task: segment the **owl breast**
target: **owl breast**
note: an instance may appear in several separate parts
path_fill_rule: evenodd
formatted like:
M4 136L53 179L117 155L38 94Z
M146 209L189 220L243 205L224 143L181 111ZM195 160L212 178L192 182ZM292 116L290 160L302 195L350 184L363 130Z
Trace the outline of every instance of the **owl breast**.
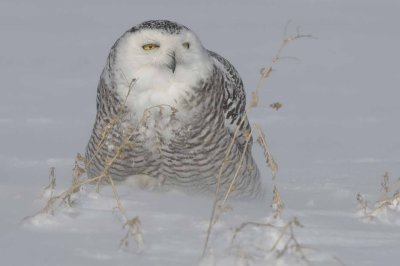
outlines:
M190 68L178 65L174 73L165 68L161 68L154 66L146 66L139 69L132 73L126 70L117 70L114 75L116 82L117 92L122 99L127 98L127 106L133 114L140 116L147 108L151 108L155 106L166 105L178 109L182 108L181 103L186 104L189 97L198 92L195 88L211 77L213 72L213 65L210 60L203 60L200 68ZM131 81L135 81L133 85Z

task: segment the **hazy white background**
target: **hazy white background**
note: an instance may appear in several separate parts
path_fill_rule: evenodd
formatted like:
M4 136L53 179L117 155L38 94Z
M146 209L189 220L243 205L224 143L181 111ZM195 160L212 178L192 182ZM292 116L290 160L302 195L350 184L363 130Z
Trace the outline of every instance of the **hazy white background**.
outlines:
M372 202L380 195L380 178L386 170L394 180L400 176L400 77L399 73L400 52L400 2L394 1L265 0L245 1L76 1L30 1L0 0L0 15L0 254L3 265L198 265L211 207L211 199L193 199L180 195L164 195L122 188L122 195L129 214L142 219L146 250L138 255L135 250L119 251L117 242L124 235L118 215L112 212L113 202L107 189L100 195L85 197L76 209L62 211L51 219L38 221L34 224L21 224L22 218L37 211L43 204L40 193L47 180L49 166L55 166L59 191L68 186L75 153L84 151L94 119L96 86L109 49L122 33L134 25L148 19L168 19L182 23L197 33L206 48L216 51L230 60L242 76L248 93L256 86L260 68L268 64L283 38L285 24L292 19L287 33L295 33L297 26L301 26L301 33L312 33L317 38L295 41L285 51L284 55L297 57L299 61L289 59L281 61L263 88L261 102L266 106L275 101L281 102L284 106L277 112L268 107L255 110L251 115L252 122L260 124L266 132L271 149L279 165L278 182L286 208L285 217L297 216L305 227L298 232L298 240L326 255L314 260L314 265L328 265L329 256L335 255L348 265L399 265L400 217L366 224L354 217L357 208L355 196L360 191ZM212 243L217 265L222 265L223 244L230 227L251 220L261 220L272 212L269 207L270 190L265 202L236 204L217 230ZM263 164L262 151L256 146L255 151L267 187L271 185L270 173Z

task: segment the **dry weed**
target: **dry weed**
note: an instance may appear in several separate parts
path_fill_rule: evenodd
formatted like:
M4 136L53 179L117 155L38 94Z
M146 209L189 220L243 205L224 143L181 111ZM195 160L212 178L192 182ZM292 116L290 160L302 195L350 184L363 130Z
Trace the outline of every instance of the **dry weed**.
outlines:
M271 258L276 261L285 256L293 256L304 264L310 264L310 261L306 255L306 249L311 249L309 248L299 242L295 235L295 228L297 227L302 228L303 226L295 216L287 222L282 224L283 220L273 218L270 222L265 223L253 222L246 222L235 228L231 240L231 248L235 249L235 241L240 233L245 229L249 227L258 228L264 228L267 235L262 244L253 244L254 249L265 254L264 256ZM255 253L249 251L246 254ZM269 242L271 243L264 243Z
M133 218L126 221L126 222L123 226L123 228L128 227L128 230L126 235L121 239L120 244L121 245L118 246L127 248L129 245L129 239L133 238L141 249L144 245L143 237L140 229L141 225L141 222L138 216L137 216Z
M259 93L265 80L269 77L273 70L273 68L282 58L282 54L287 45L291 42L298 39L313 37L310 35L306 35L300 34L299 29L295 35L286 35L286 28L284 38L269 66L261 69L260 74L260 78L255 89L251 94L252 95L250 103L236 128L230 144L226 152L225 157L220 167L219 172L216 178L216 186L213 205L210 218L205 241L203 248L202 257L206 254L212 228L220 214L217 214L218 210L225 208L217 207L225 204L229 196L233 191L235 181L242 165L244 154L247 149L244 149L237 171L230 182L229 188L223 197L221 202L221 178L235 143L238 137L239 132L242 127L249 112L253 109L259 106ZM271 170L274 178L275 179L277 169L277 165L270 152L264 135L261 129L258 126L259 132L259 136L257 139L264 150L265 158L268 166ZM248 132L246 139L246 148L250 138L253 132ZM282 106L281 105L277 108L278 104L274 107L278 109Z
M246 251L247 246L235 245L236 238L246 227L257 227L266 229L268 234L264 240L269 241L272 236L277 236L269 246L261 246L253 247L254 243L249 245L262 252L266 255L273 255L275 262L287 255L294 255L301 264L310 264L310 260L306 255L306 249L311 250L311 248L300 243L296 237L295 233L295 229L304 227L296 217L292 218L286 222L282 219L282 213L285 205L277 187L276 178L278 166L272 155L265 134L259 125L254 125L251 127L257 130L257 142L263 150L265 161L272 174L273 187L271 207L273 211L267 223L259 222L245 222L233 230L233 235L231 239L230 250L235 252L236 256L242 265L250 265L254 258L251 252ZM259 93L264 83L268 78L272 72L275 65L284 58L282 54L287 45L292 41L303 38L310 38L313 36L300 34L299 29L297 29L297 34L289 36L285 32L285 36L269 66L261 69L260 74L261 75L255 90L251 94L251 101L249 106L246 110L246 115L254 108L261 106L259 102ZM225 160L220 168L220 173L217 177L217 183L212 211L207 232L205 243L203 249L203 259L206 253L210 236L213 226L221 216L221 210L226 211L225 205L228 197L232 191L228 189L221 202L219 195L220 190L221 174L225 166ZM239 131L245 120L245 115L238 125L232 140L231 145L226 152L226 158L228 158ZM282 106L278 101L269 106L278 111ZM338 258L332 255L332 260L341 265L345 264ZM231 181L231 185L235 182L236 174ZM254 132L249 132L249 135L254 135ZM239 167L243 166L240 163Z
M281 108L282 108L283 105L279 102L275 102L271 104L270 103L270 107L276 110L277 111Z
M358 215L363 221L371 221L383 213L391 210L400 211L400 184L399 179L393 181L393 183L390 182L389 173L386 171L382 178L381 184L381 188L383 192L379 199L375 203L371 205L363 195L359 193L357 194L356 198L359 206ZM397 187L396 189L392 189L393 186ZM389 193L392 191L392 194Z
M110 153L103 170L101 174L97 176L84 179L81 178L85 172L85 168L92 163L94 159L98 154L106 142L107 137L112 133L113 128L122 122L124 115L126 102L135 84L135 79L130 82L127 82L129 87L128 93L118 109L117 113L104 128L103 132L101 132L101 138L93 156L87 160L81 155L79 153L76 157L74 165L71 186L66 189L57 195L54 195L54 190L56 181L55 176L55 170L53 166L50 170L50 183L45 189L45 191L49 191L49 198L44 208L42 209L32 216L26 218L32 218L40 214L46 213L54 215L54 206L58 201L59 205L65 204L70 207L75 204L73 197L76 193L80 191L82 186L90 184L96 184L98 189L101 181L107 181L111 186L116 204L116 208L120 213L124 220L124 224L123 228L128 228L128 233L121 239L121 245L128 246L129 238L132 238L140 248L144 245L142 234L140 228L141 223L139 217L136 217L129 219L124 208L123 208L118 191L114 182L109 173L114 161L122 155L125 145L130 145L130 139L133 135L132 131L127 131L131 134L124 134L123 137L122 144L115 149L114 153ZM148 109L146 109L139 124L144 125L147 115Z
M118 109L117 113L104 128L100 135L101 137L99 142L92 157L87 160L80 154L77 155L74 166L71 186L59 194L55 196L53 194L55 184L54 169L53 167L50 174L51 180L48 187L51 189L50 197L45 207L31 217L35 216L42 213L54 214L53 207L56 202L63 203L71 206L76 203L73 199L74 194L80 191L81 187L85 185L92 184L96 184L96 191L99 191L100 183L104 181L110 184L111 186L117 209L122 216L124 223L123 228L128 228L128 232L121 240L120 246L128 246L130 237L136 242L139 248L143 247L144 243L140 227L141 225L139 217L129 218L123 206L116 186L110 174L110 170L116 160L122 157L125 148L132 145L132 138L139 127L146 127L148 118L152 109L158 109L161 114L165 108L171 109L171 116L175 115L177 111L174 107L167 105L152 106L144 110L142 117L136 127L127 128L123 134L121 144L117 146L108 155L103 170L100 175L84 179L80 179L84 173L86 168L90 165L99 153L102 148L106 143L107 137L111 134L113 129L122 123L124 118L127 99L135 84L135 79L130 82L127 81L129 88L128 92Z

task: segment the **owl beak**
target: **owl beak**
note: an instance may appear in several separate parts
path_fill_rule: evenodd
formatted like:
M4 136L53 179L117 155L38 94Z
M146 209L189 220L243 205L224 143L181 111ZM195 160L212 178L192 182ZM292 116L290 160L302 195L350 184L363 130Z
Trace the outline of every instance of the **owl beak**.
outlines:
M176 68L176 63L175 52L172 52L172 54L170 54L171 60L167 65L167 67L171 69L172 73L174 73Z

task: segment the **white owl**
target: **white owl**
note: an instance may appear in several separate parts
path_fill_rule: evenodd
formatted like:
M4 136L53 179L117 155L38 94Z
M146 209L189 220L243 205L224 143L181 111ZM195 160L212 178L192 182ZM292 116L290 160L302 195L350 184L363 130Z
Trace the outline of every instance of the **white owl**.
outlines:
M222 191L226 191L234 178L233 194L240 196L256 196L262 191L258 168L251 154L252 140L250 134L250 128L245 111L245 96L242 81L234 67L225 59L219 55L204 48L198 38L189 28L174 22L163 20L143 22L124 33L112 47L98 85L97 98L97 116L86 152L88 177L93 177L102 173L106 165L113 157L112 164L107 173L115 180L123 180L137 176L146 176L155 181L159 187L179 189L192 192L214 192L219 178ZM123 151L114 158L117 147L123 147Z

